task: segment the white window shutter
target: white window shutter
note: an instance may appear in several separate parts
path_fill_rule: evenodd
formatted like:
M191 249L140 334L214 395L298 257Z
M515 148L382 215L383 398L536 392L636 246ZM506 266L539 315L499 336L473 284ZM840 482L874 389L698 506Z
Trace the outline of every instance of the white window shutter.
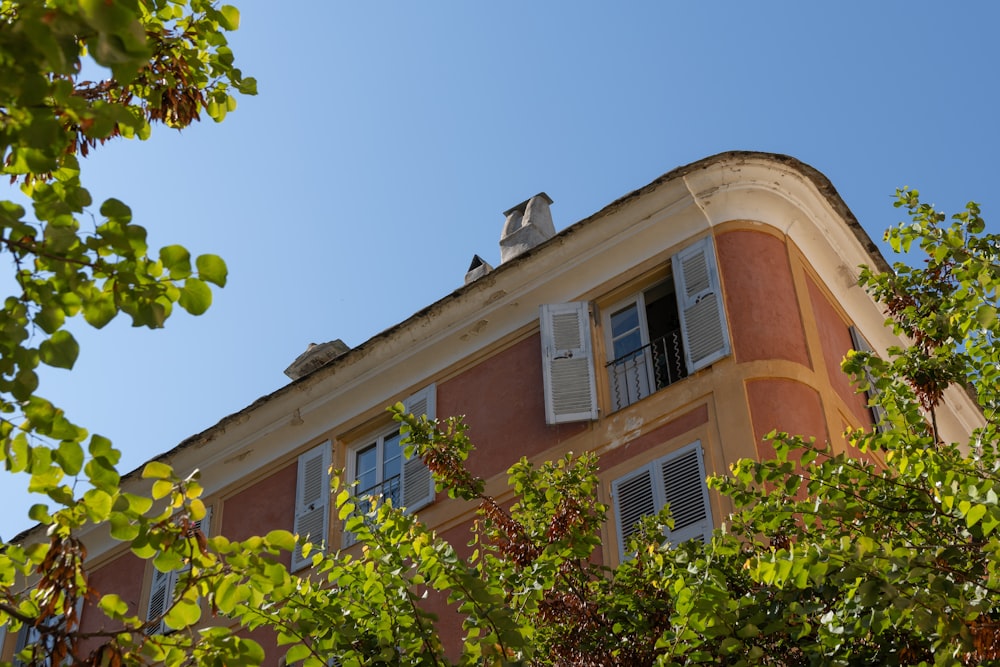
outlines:
M881 431L887 428L886 416L885 409L877 403L879 391L875 384L874 378L866 367L865 373L869 386L866 393L875 429ZM856 327L852 325L850 328L850 332L852 339L853 347L856 351L874 354L874 350Z
M150 620L162 617L170 607L179 576L190 568L190 562L179 570L165 573L161 572L154 567L151 578L146 619ZM210 534L212 511L212 506L207 504L203 518L192 523L192 529L200 530L207 538ZM165 634L173 631L161 621L148 624L145 629L146 634Z
M330 482L329 475L331 452L329 441L324 443L301 455L298 460L298 473L296 495L296 510L294 522L294 532L301 537L305 537L316 546L325 543L329 516ZM309 566L312 558L303 558L301 547L297 546L292 555L292 571Z
M667 540L674 544L693 539L709 540L714 526L710 508L701 443L697 441L660 460L658 470L663 490L665 502L669 507L674 523L674 528L666 533Z
M596 419L598 415L595 380L588 307L585 301L559 304L542 305L540 309L540 323L546 422L552 424Z
M201 519L195 522L195 527L199 529L207 537L211 536L212 505L205 505L205 514Z
M162 616L166 613L170 606L176 581L176 572L162 572L154 567L152 573L146 617L150 622L145 628L146 635L166 633L167 629L162 620Z
M691 374L730 354L730 343L712 237L707 237L675 254L671 264L676 287L679 313L688 373Z
M623 558L627 551L628 540L637 531L639 519L654 514L663 503L657 500L653 478L653 468L647 465L612 482L612 493L618 536L619 553Z
M618 537L619 554L622 559L627 557L627 541L636 531L640 518L655 514L668 504L674 523L674 530L664 530L664 536L669 543L676 544L693 539L710 540L714 526L706 482L703 450L698 440L668 455L655 460L613 481L611 487Z
M401 472L401 503L408 513L414 511L433 502L436 494L434 482L431 473L420 457L414 452L413 456L404 461ZM432 384L404 400L404 409L418 417L424 414L429 421L435 419L436 401L436 387Z

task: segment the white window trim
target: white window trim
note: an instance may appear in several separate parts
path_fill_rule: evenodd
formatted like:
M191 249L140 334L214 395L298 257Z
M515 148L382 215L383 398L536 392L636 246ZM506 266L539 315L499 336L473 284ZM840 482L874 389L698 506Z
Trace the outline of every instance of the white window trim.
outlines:
M590 329L589 304L584 301L541 305L539 319L542 351L543 389L547 424L593 420L598 418L592 333ZM670 261L687 373L690 376L731 354L731 344L713 237L706 236L683 248L671 256ZM617 303L610 311L632 302L642 306L637 308L642 325L643 345L650 343L645 311L644 290L637 289L634 295ZM564 335L572 326L557 326L555 318L575 315L582 339L571 349L572 336ZM610 315L602 316L604 340L610 342ZM566 344L557 349L557 331L561 331ZM607 345L607 354L613 355L613 345ZM647 364L648 372L652 372L652 364ZM612 412L627 406L615 407Z
M639 290L627 298L621 300L607 308L601 308L602 329L604 334L606 363L606 375L608 380L609 398L611 402L611 413L625 408L651 395L656 392L656 384L651 356L648 347L650 343L649 330L646 311L645 294L647 288ZM619 405L614 396L615 380L610 376L618 370L608 365L616 359L615 354L611 316L631 305L636 306L641 347L644 348L645 387L640 391L643 395L634 401L626 401ZM651 287L660 283L654 283Z
M413 513L434 502L436 494L434 481L423 462L415 459L415 452L414 457L406 458L405 453L400 468L400 504L406 514ZM346 448L346 460L345 471L350 484L357 479L356 454L374 444L378 447L377 469L381 478L384 453L384 440L399 431L399 424L395 424L375 431ZM431 384L403 400L404 409L418 417L425 416L432 421L436 416L436 384ZM343 530L342 543L345 548L356 543L353 533ZM420 487L407 484L408 476L415 476L416 484L427 483L422 496ZM368 512L365 498L359 498L355 501L362 512ZM417 494L415 500L407 504L406 499L412 492Z

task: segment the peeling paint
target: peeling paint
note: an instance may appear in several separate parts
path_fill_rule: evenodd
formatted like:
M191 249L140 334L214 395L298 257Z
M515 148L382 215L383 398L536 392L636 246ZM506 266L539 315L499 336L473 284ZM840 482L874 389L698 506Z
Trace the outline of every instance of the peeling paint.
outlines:
M224 461L225 464L236 462L241 462L253 453L254 449L248 449L236 455L225 460Z
M473 326L460 336L460 340L466 340L471 337L478 335L489 324L488 320L483 319L474 324Z
M631 416L626 418L625 427L625 431L627 432L635 430L639 430L643 426L644 420L641 416Z
M500 289L493 293L485 300L484 305L490 304L503 298L508 294L504 289Z

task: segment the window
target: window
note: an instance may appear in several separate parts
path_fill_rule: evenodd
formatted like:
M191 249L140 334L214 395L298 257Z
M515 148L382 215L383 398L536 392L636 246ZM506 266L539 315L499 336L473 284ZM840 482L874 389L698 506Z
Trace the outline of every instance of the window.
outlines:
M63 613L46 619L41 622L40 627L23 625L17 635L15 645L12 664L16 666L22 666L28 664L38 665L42 667L50 667L52 654L57 646L57 640L52 631L57 630L66 631L66 617ZM27 663L17 659L17 655L28 646L43 652L36 656L44 660ZM75 608L76 622L75 628L79 628L79 624L84 604L84 598L80 597L76 602ZM69 654L70 647L68 643L64 647L67 653L61 664L69 665L74 663L74 656ZM7 625L0 628L0 654L4 646Z
M330 442L325 442L299 456L298 461L296 492L296 505L293 532L301 537L308 537L309 541L317 545L323 545L326 539L329 522L331 447ZM294 572L311 564L311 558L303 556L301 545L297 545L292 555L291 568Z
M149 622L145 629L146 635L157 634L167 634L174 631L163 622L163 617L170 608L173 601L174 590L182 575L190 569L190 564L181 569L163 573L154 567L152 571L148 600L146 617ZM210 531L212 511L210 506L206 506L206 514L202 519L194 523L194 530L201 530L207 537Z
M604 330L607 337L607 351L609 359L606 365L608 376L612 410L621 409L682 378L687 376L680 322L673 280L669 279L610 308L604 319Z
M707 237L679 251L670 259L672 277L609 308L602 324L606 339L609 392L612 411L621 409L682 378L710 365L730 353L730 345L712 239ZM540 323L547 424L593 419L598 415L590 337L589 303L577 302L541 306Z
M873 426L877 431L885 431L888 427L885 410L877 401L879 391L875 383L875 379L866 367L866 378L868 383L868 387L865 393L867 398ZM852 325L850 329L854 350L867 353L874 354L873 348L856 327Z
M429 470L418 456L405 457L403 438L398 428L394 427L348 450L348 474L350 479L356 483L355 494L362 502L358 508L367 511L364 499L390 500L394 507L404 507L406 512L412 512L432 502L435 496L434 482ZM435 405L435 386L431 385L403 401L405 410L416 415L425 415L430 419L434 419ZM354 543L354 535L345 532L344 539L345 547Z
M620 558L626 558L628 540L637 531L640 518L655 514L668 504L674 521L673 530L665 530L666 540L674 544L692 539L709 540L714 525L709 504L702 448L698 440L668 455L655 460L613 481L611 487Z
M356 493L359 498L374 497L388 500L395 506L400 506L403 451L401 443L402 437L398 429L394 429L390 433L377 437L374 442L353 452L354 479L357 483Z

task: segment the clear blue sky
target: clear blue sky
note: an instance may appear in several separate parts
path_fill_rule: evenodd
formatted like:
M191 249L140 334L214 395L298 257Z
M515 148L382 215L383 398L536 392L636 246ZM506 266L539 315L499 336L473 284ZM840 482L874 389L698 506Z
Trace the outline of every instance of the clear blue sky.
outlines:
M98 201L113 195L129 203L156 247L174 242L227 258L231 284L217 294L214 307L200 319L178 314L163 331L132 330L123 319L96 333L78 325L82 351L76 370L46 372L40 390L87 428L110 437L123 452L126 471L287 383L282 371L309 343L341 338L353 347L460 286L474 252L496 265L503 210L544 189L552 197L555 226L562 229L674 167L729 149L790 153L826 174L872 237L900 219L890 199L896 186L917 186L936 204L952 211L971 198L981 202L994 231L999 231L997 86L999 5L992 2L630 2L274 2L233 0L242 10L242 28L231 37L239 65L259 81L260 96L240 99L238 110L219 126L207 119L180 134L159 127L151 141L112 143L88 158L83 178ZM0 535L7 538L30 524L25 515L30 500L8 476L0 485Z

